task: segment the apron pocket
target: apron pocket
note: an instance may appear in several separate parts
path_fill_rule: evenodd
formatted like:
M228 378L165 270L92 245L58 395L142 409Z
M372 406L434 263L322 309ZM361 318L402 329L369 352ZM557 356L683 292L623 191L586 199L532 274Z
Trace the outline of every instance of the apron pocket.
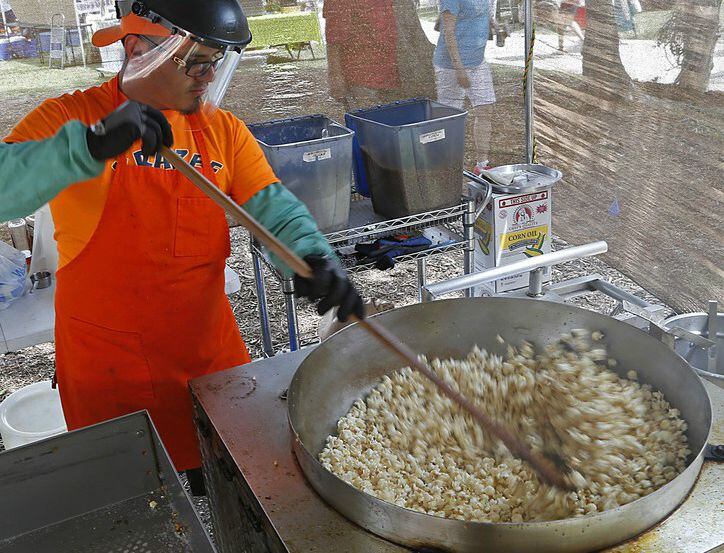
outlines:
M89 397L79 400L99 405L106 404L108 418L140 410L153 408L155 399L149 364L143 350L142 338L139 333L114 330L70 317L69 322L73 345L73 364L76 368L72 373L74 378L73 387L77 390L85 390Z
M216 205L209 198L201 197L180 197L177 202L177 217L175 233L174 256L181 257L204 256L209 255L209 231L212 209Z

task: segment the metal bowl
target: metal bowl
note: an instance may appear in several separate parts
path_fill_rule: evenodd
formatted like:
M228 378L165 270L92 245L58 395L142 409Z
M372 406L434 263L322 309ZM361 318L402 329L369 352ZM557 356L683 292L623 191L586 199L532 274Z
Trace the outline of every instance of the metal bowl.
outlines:
M381 500L356 489L328 471L317 460L328 435L335 433L337 420L346 414L355 400L366 396L382 377L401 367L401 362L393 357L361 328L354 325L332 336L313 351L296 372L288 392L289 418L294 438L293 447L302 469L313 488L336 510L365 529L399 544L419 550L463 553L483 550L501 552L581 552L601 549L633 537L665 518L683 501L693 486L703 462L703 452L712 422L711 406L702 382L684 360L657 340L623 322L569 305L514 298L476 298L439 301L414 305L381 314L375 318L416 351L429 357L464 357L475 344L494 353L504 353L495 335L515 343L525 339L540 347L556 341L562 333L578 327L603 331L610 355L619 361L617 372L622 375L632 368L638 372L640 380L661 391L688 423L687 437L692 454L684 471L671 482L649 495L621 507L600 513L557 521L528 523L493 523L467 522L437 517L409 510Z
M700 376L723 388L724 388L724 313L717 313L716 338L717 345L716 372L708 371L707 354L704 350L688 341L679 338L675 338L675 349L678 354L693 367ZM689 313L671 317L665 320L662 326L666 329L677 327L711 339L708 334L709 315L705 313Z
M494 185L494 189L499 192L510 193L520 193L531 192L550 187L562 178L562 173L555 169L539 164L513 164L495 167L489 170L496 178L498 182ZM503 182L509 183L503 186Z
M45 289L51 286L52 282L52 274L48 271L39 271L32 274L30 278L34 288L38 290Z

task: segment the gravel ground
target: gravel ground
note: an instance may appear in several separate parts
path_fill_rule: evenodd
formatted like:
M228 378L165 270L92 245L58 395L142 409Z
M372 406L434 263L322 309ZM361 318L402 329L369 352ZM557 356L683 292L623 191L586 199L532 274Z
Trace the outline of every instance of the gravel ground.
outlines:
M213 527L211 519L211 514L209 508L209 500L205 497L191 497L191 499L202 523L213 540ZM185 474L181 474L180 477L181 482L188 494L191 495L189 486Z

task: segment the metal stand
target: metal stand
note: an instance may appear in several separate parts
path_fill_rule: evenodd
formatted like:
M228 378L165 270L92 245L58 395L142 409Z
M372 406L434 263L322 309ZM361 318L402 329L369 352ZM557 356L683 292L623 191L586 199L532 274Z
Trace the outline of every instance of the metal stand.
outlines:
M81 51L81 55L83 67L86 67L86 62L85 43L84 38L81 27L81 22L77 4L75 5L76 26L79 39L79 43ZM72 42L71 44L71 49L73 49Z
M269 323L265 281L262 264L259 256L252 254L253 268L255 279L255 287L258 304L259 317L261 326L262 340L262 347L266 356L273 356L273 351ZM252 253L254 252L253 240L252 238L251 249Z
M426 262L429 257L454 251L462 251L464 256L464 273L468 274L473 269L475 205L473 198L465 198L459 205L396 219L384 219L373 212L370 199L353 195L350 218L350 228L330 233L325 236L345 265L348 272L355 273L376 269L372 263L356 264L352 261L346 261L357 243L367 242L390 235L422 231L434 244L426 250L397 257L396 262L418 260L418 271L419 299L423 287L427 282ZM275 354L268 314L265 281L263 270L265 265L281 285L285 300L287 328L290 350L295 351L301 347L294 283L293 279L285 278L271 263L259 244L252 238L251 249L259 309L260 325L264 354L270 356Z
M422 288L426 285L427 269L427 258L421 258L417 260L417 273L418 295L418 302L422 302Z
M464 266L463 268L464 274L470 274L474 269L474 262L475 238L474 234L475 222L479 214L485 207L490 199L492 193L492 189L489 185L487 195L485 195L482 205L476 205L477 194L471 193L467 201L463 220L463 232L466 245L464 251ZM469 289L465 291L465 297L473 297L473 290ZM422 290L420 290L419 301L422 301Z
M562 250L499 267L463 276L422 287L422 301L432 301L439 296L466 289L525 272L530 272L529 288L504 293L497 296L527 297L561 303L590 292L600 292L618 301L610 316L647 332L674 350L677 340L687 343L689 348L700 348L705 352L708 372L699 367L694 367L698 374L724 388L724 375L718 374L716 369L718 352L717 333L718 310L716 301L709 304L707 338L695 332L667 324L664 320L666 307L654 305L606 281L599 275L591 275L567 280L543 287L543 268L607 252L608 247L606 242L601 241Z
M64 69L65 55L66 34L65 23L65 15L56 12L51 19L51 24L49 50L49 63L48 67L52 69L53 60L59 60L61 69Z
M609 249L606 242L600 241L580 246L572 247L502 266L440 282L423 288L423 301L432 301L438 296L475 287L487 283L526 272L531 273L530 283L527 291L516 291L500 295L525 295L539 299L546 299L550 301L564 301L569 297L590 291L585 285L584 280L578 279L575 287L571 287L571 281L565 281L557 285L552 285L544 288L542 284L543 269L558 264L604 253Z
M289 335L289 346L291 351L295 351L299 349L299 329L297 309L295 294L295 288L293 279L282 279L282 290L284 295L286 308L288 333Z

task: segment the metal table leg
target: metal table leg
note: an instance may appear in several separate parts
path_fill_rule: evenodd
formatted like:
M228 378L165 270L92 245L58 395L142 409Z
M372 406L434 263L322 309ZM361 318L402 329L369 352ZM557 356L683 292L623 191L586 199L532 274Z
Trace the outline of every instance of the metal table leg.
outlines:
M254 247L251 248L255 284L258 306L260 325L262 337L262 347L265 355L272 357L274 354L269 321L265 283L262 263Z
M422 258L417 259L417 270L418 292L418 302L422 303L422 291L427 282L427 270L426 272L427 264L427 258Z
M431 227L445 226L444 234L450 236L450 241L443 244L428 255L437 255L446 251L464 252L464 272L469 275L474 269L474 246L475 200L464 199L460 204L447 208L400 218L380 221L373 212L370 200L364 200L365 204L360 203L358 213L362 217L368 217L371 222L328 234L327 238L337 250L343 250L360 241L372 240L383 236ZM267 355L274 355L270 332L264 283L264 278L261 272L264 265L271 269L266 258L258 250L253 258L259 304L260 321L262 326L263 347ZM300 350L301 342L293 280L285 281L279 272L272 269L272 275L279 280L284 295L290 346L291 350ZM418 261L418 299L422 294L422 287L427 286L426 269L426 260ZM460 237L460 231L450 227L462 223L464 233ZM356 269L360 271L372 268L372 265Z
M464 250L464 274L471 274L474 269L474 237L475 215L475 201L472 199L467 199L465 203L465 211L463 219L463 233L466 244ZM465 297L474 297L474 288L469 288L465 290Z
M291 352L299 349L299 332L298 317L297 313L294 283L293 279L282 279L282 290L284 294L285 300L290 347Z

